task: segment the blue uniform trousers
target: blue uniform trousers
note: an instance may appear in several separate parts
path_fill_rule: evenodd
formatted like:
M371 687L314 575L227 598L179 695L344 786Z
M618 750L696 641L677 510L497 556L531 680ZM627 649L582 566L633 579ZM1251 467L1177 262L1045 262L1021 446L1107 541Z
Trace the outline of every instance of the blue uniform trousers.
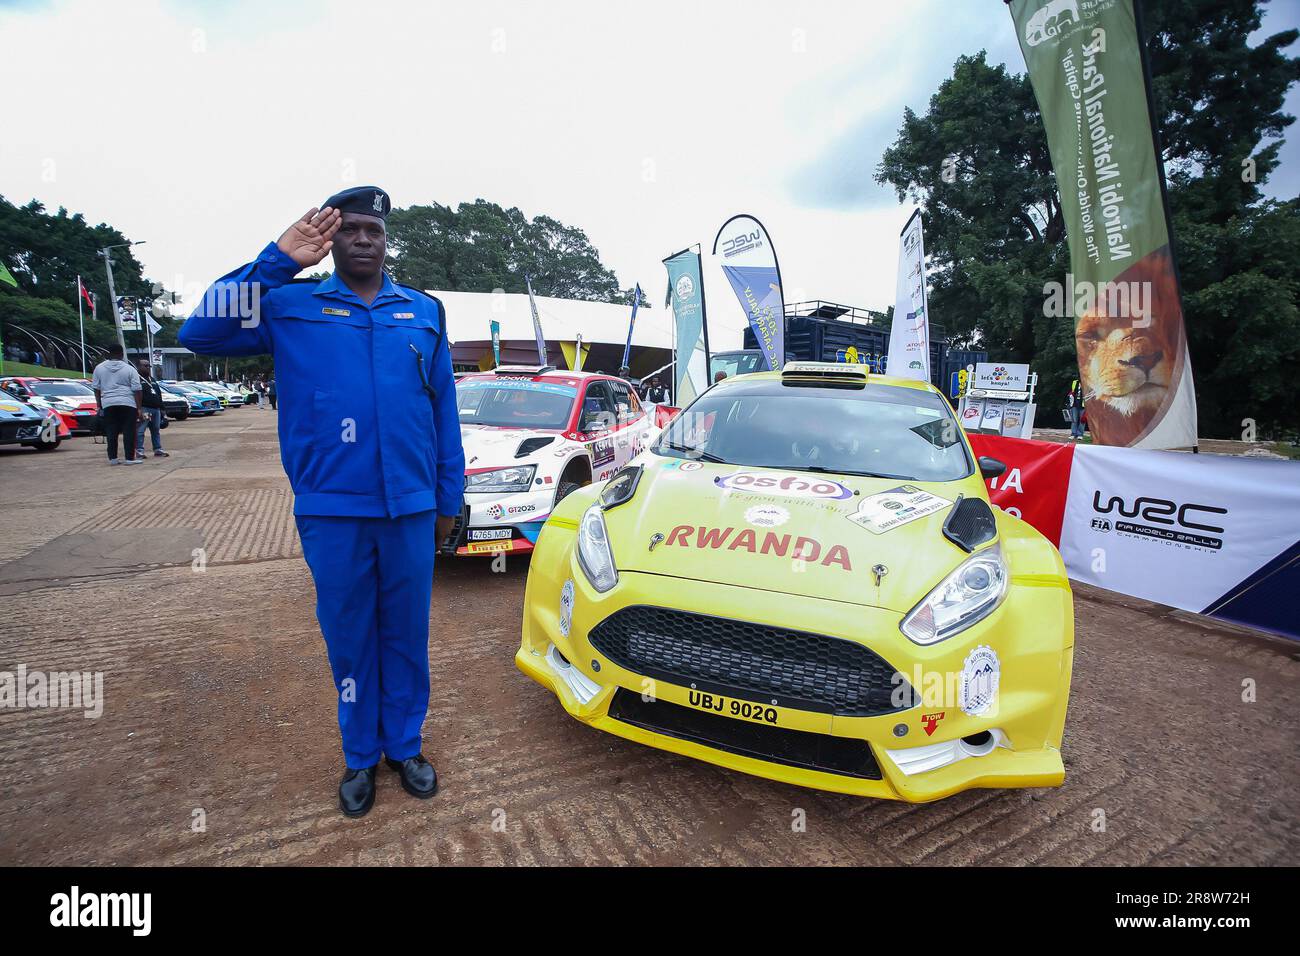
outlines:
M436 545L434 510L392 518L299 515L295 519L317 594L316 610L338 694L338 718L347 767L360 770L377 764L382 754L399 761L419 753L430 688L428 653L429 612Z

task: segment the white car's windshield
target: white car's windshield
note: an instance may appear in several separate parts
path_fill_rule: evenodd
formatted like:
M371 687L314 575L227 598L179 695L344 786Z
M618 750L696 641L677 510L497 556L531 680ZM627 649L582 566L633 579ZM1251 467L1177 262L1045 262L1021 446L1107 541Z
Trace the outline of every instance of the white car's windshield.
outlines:
M562 430L569 422L577 392L575 387L558 383L540 382L526 380L468 379L456 384L460 423L492 426L547 430Z
M711 389L675 418L652 449L658 454L673 457L695 457L707 461L794 470L877 476L920 481L950 481L971 475L973 469L956 420L946 402L937 393L875 383L856 388L795 386L765 379Z
M68 396L82 398L93 395L93 390L86 386L73 382L38 382L31 386L33 393L45 397Z

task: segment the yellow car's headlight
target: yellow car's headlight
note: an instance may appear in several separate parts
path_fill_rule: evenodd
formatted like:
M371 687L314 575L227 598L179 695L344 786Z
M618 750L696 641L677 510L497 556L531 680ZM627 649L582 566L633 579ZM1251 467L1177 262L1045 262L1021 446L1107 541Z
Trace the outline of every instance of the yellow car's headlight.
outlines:
M917 644L930 645L946 639L966 629L995 610L1005 598L1008 590L1009 574L998 544L973 555L956 568L905 616L900 626L904 634Z
M602 593L610 590L619 582L600 505L596 503L584 513L579 525L577 539L578 563L594 588Z

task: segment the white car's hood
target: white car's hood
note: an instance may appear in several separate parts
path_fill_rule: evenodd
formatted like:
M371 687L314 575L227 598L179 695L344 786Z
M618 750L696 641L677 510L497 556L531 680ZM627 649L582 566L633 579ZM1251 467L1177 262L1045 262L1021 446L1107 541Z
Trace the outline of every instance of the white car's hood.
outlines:
M552 452L563 439L559 432L509 428L497 428L475 425L464 425L461 430L467 470L472 471L536 462L539 452ZM538 443L545 438L553 439L533 452L520 457L515 456L521 443L529 439L538 439Z

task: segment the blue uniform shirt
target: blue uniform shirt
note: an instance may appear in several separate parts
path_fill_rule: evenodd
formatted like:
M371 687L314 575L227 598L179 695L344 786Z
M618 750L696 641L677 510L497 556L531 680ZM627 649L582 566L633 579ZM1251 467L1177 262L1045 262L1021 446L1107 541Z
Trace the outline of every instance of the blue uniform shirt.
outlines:
M459 514L463 502L464 459L444 308L439 300L396 284L385 274L381 290L369 307L335 276L323 281L293 281L300 267L271 242L253 262L216 281L179 332L179 342L197 354L235 356L271 353L275 362L282 462L295 494L295 514L390 518L432 510L445 517ZM424 387L425 379L435 392L432 398Z

